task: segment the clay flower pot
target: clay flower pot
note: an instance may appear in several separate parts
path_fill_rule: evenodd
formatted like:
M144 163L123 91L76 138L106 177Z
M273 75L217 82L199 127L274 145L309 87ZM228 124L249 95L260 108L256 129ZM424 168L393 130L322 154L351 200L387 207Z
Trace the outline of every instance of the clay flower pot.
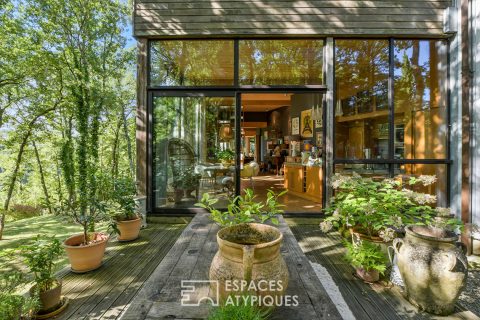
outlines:
M368 271L362 268L357 268L356 271L357 276L366 282L371 283L377 282L379 279L379 272L376 270L368 270Z
M458 298L466 283L468 268L467 260L460 242L457 242L458 236L453 232L441 229L422 226L407 226L405 239L395 239L393 243L398 259L398 266L404 282L406 298L413 304L428 312L440 315L447 315L453 312Z
M118 228L120 232L117 239L120 241L131 241L137 239L139 235L139 233L141 226L141 218L137 218L133 220L127 220L117 221L116 223Z
M39 301L40 303L40 307L42 311L53 310L61 305L61 298L62 282L57 279L55 287L49 290L42 292L38 292ZM30 294L31 296L35 295L35 292L37 288L35 284L30 290Z
M105 233L97 232L94 236L93 242L87 245L81 245L83 241L84 237L83 233L74 235L64 241L64 246L71 265L71 271L78 273L83 273L97 269L101 266L109 236Z
M242 290L229 287L228 282L233 280L238 282L244 280L249 284L255 284L255 287L260 288L257 284L266 282L270 283L273 282L277 285L266 290L257 290L252 294L260 296L282 297L287 288L289 276L287 266L280 252L280 246L283 239L283 235L277 228L266 225L254 223L241 224L221 229L217 234L217 241L220 248L213 259L210 269L209 276L210 280L217 280L219 286L218 290L221 300L226 298L232 294L241 294Z

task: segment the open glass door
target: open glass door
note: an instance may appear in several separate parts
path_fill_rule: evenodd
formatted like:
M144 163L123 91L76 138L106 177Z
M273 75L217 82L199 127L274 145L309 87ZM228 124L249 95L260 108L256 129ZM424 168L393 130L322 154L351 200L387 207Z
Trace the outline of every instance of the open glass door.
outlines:
M151 190L154 210L159 211L163 209L194 209L195 205L205 192L219 198L218 207L224 207L227 199L235 194L235 99L233 94L224 96L201 94L189 94L184 96L155 93L151 96L152 116L152 131L151 155L152 159L151 182Z
M242 192L247 188L252 188L259 201L266 199L268 190L273 190L277 192L288 190L287 194L280 199L281 203L285 205L284 210L289 213L319 213L322 209L324 194L324 167L323 158L325 145L324 124L324 104L323 93L287 92L266 92L257 93L241 93L241 99L240 176L240 188Z

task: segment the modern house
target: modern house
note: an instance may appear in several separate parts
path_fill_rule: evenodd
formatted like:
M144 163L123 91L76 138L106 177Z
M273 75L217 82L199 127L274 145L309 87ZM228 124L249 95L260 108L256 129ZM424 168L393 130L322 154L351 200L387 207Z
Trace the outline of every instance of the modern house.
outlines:
M317 212L327 205L332 193L329 183L334 173L356 173L374 178L436 175L437 182L426 191L436 196L439 206L449 206L466 222L480 223L480 134L476 127L480 120L480 19L480 0L381 1L305 0L135 0L134 5L134 34L138 42L137 131L137 179L140 192L147 197L147 212L153 214L183 213L196 210L193 203L206 191L222 201L250 186L262 197L268 188L289 190L286 202L288 212ZM471 244L471 236L465 236L466 243Z

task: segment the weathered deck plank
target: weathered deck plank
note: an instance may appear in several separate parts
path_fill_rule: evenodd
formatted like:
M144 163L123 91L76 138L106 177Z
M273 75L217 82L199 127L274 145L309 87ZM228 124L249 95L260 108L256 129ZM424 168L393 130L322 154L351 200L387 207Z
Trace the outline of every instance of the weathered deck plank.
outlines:
M114 319L118 317L141 287L143 283L150 275L174 243L185 225L179 225L167 224L163 225L155 224L150 224L148 228L141 231L141 236L138 240L128 243L120 243L114 239L109 242L103 266L97 270L84 274L75 274L63 269L60 273L63 283L63 294L71 300L67 309L56 319Z
M181 307L181 280L207 280L211 260L217 250L216 235L218 228L208 219L208 214L203 213L196 215L175 244L138 293L130 306L122 316L121 319L162 319L166 317L170 319L202 319L207 317L209 308L206 304L200 307ZM290 274L290 279L287 293L299 295L301 305L297 307L278 307L272 315L271 319L340 319L339 313L314 272L307 258L303 253L283 218L280 218L280 229L284 236L282 248L282 254L286 259Z
M317 223L310 225L306 224L298 225L291 224L290 227L298 242L302 249L310 260L318 263L325 267L338 287L346 302L357 319L443 319L480 319L475 314L460 307L457 308L455 313L447 317L441 317L435 316L419 311L406 300L403 297L400 291L397 287L386 287L380 284L369 285L356 278L352 275L353 270L343 258L345 250L341 244L341 239L339 235L334 233L326 235L321 233ZM292 223L295 219L289 220Z

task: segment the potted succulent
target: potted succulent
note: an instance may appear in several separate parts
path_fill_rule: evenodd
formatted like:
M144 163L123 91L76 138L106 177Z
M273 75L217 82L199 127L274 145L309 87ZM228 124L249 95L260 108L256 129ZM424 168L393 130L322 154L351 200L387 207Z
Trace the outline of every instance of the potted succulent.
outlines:
M345 258L356 270L356 275L366 282L371 283L378 281L380 274L384 273L386 269L387 258L378 246L367 241L361 241L354 243L350 241L344 241L347 251Z
M217 238L219 249L212 262L209 275L210 279L218 281L219 285L218 290L221 301L230 295L237 292L225 285L227 280L240 280L248 283L257 282L261 280L276 281L281 287L257 293L261 295L282 296L288 285L288 269L280 252L280 246L283 239L282 233L275 227L264 224L269 221L274 224L278 224L277 214L283 213L277 199L286 192L276 194L269 189L265 202L256 202L252 189L245 189L245 196L238 196L230 200L226 211L220 211L214 207L218 200L210 197L208 193L204 194L202 200L197 205L209 211L211 219L223 228L218 231Z
M40 311L43 313L55 312L62 304L61 298L62 282L55 277L55 265L56 261L63 253L61 242L53 237L37 235L35 239L31 244L25 245L20 247L19 253L29 270L33 275L35 284L31 287L30 292L31 296L38 297L40 304Z
M141 225L141 217L137 216L135 198L136 191L135 184L131 179L126 178L122 179L119 179L114 182L114 189L112 199L115 205L113 214L116 226L116 230L118 233L118 241L131 241L138 238Z
M235 152L229 149L224 150L218 151L216 155L217 157L221 162L223 166L228 167L233 164L235 157Z
M2 272L0 275L0 319L5 320L15 320L22 319L27 320L33 318L39 305L38 300L36 296L32 297L19 295L16 291L18 287L27 283L27 281L22 273L16 271L12 272Z
M71 271L78 273L85 273L96 269L100 267L102 263L109 235L107 233L95 231L95 223L102 221L107 221L111 222L111 218L107 210L106 202L92 198L87 206L82 205L80 201L69 201L61 210L61 212L73 218L75 222L81 225L83 232L79 234L72 235L64 241L64 247L71 265Z

